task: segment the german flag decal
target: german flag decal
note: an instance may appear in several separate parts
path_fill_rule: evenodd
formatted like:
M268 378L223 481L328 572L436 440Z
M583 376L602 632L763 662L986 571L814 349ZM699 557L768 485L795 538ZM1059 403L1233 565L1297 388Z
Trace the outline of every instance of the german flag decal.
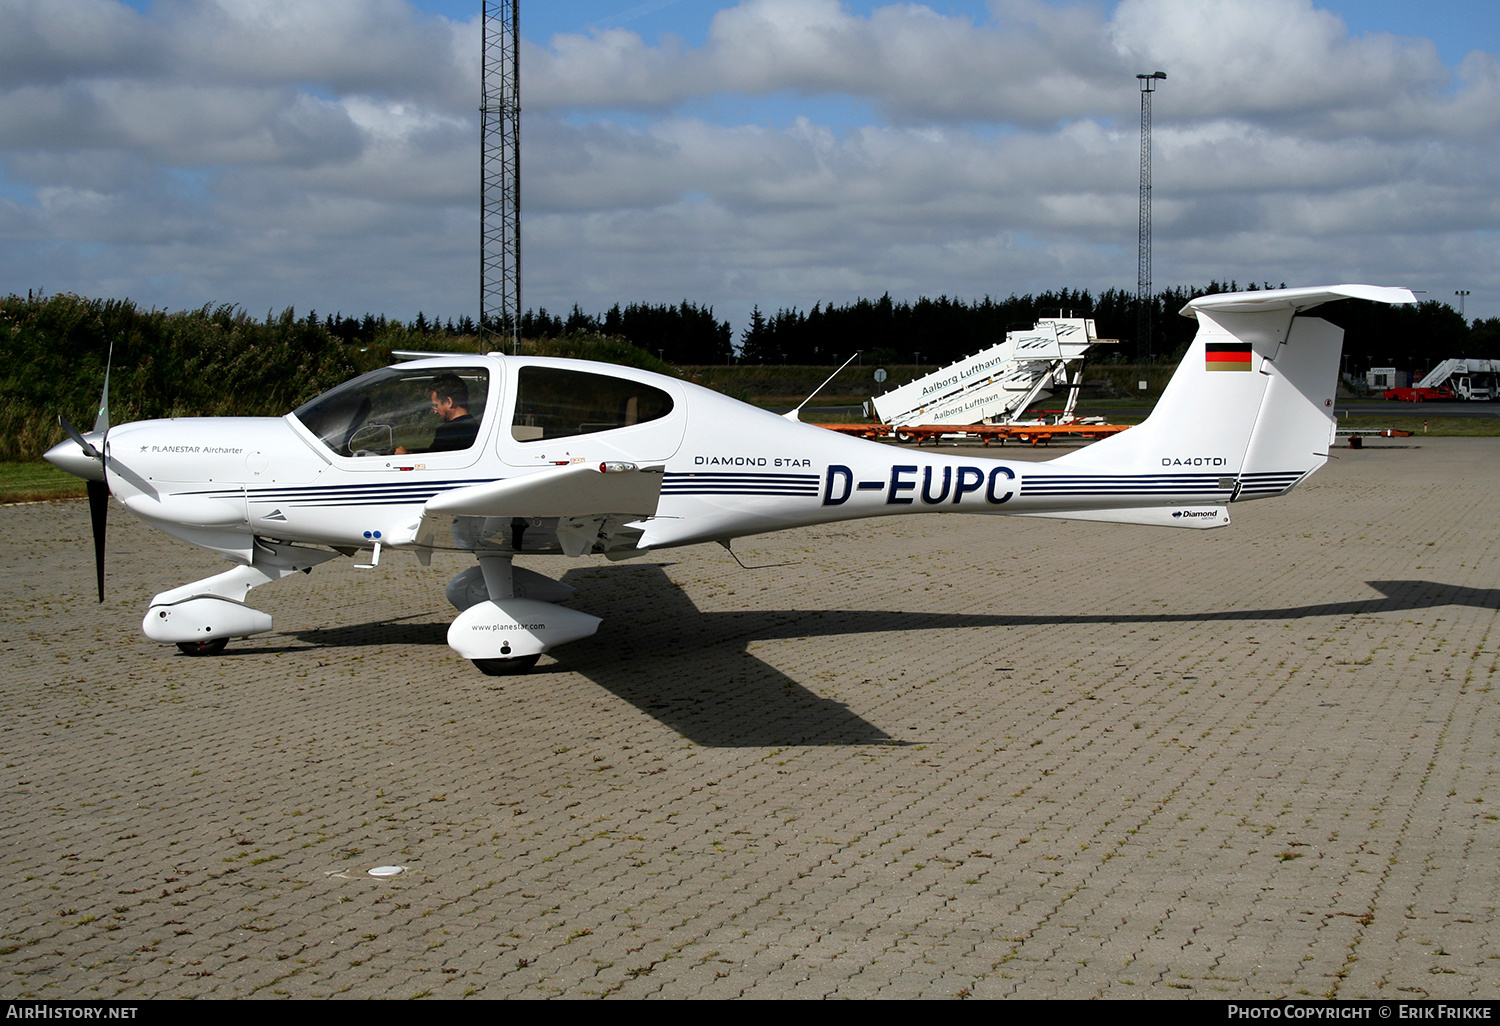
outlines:
M1252 355L1251 344L1247 342L1236 342L1232 343L1206 343L1206 371L1250 371L1252 367Z

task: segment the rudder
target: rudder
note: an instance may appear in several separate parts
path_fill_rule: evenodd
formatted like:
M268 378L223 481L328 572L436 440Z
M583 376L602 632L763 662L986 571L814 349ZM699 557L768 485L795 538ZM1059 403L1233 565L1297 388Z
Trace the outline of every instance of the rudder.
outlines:
M1333 407L1343 330L1321 319L1298 316L1304 311L1335 299L1358 298L1387 303L1413 303L1416 298L1406 289L1353 285L1336 286L1209 295L1190 301L1180 313L1199 320L1199 330L1151 415L1141 425L1050 462L1056 465L1120 473L1212 472L1234 480L1233 498L1241 500L1282 494L1325 463L1334 432Z

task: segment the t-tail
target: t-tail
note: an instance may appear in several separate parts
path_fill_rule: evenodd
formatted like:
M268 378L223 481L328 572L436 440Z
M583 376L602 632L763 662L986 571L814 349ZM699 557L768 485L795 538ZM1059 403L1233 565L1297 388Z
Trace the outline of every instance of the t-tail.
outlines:
M1050 462L1057 469L1116 475L1214 475L1230 502L1283 495L1326 462L1335 431L1334 406L1343 329L1305 312L1325 303L1348 298L1391 304L1415 303L1415 296L1407 289L1348 284L1342 285L1208 295L1192 300L1179 312L1199 322L1197 335L1149 418L1137 427Z

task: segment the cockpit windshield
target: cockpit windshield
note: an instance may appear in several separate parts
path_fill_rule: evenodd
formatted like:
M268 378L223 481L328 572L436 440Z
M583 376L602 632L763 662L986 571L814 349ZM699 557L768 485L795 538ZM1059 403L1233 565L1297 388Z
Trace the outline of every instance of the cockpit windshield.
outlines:
M472 447L478 436L488 395L489 373L481 367L411 369L396 367L374 371L334 388L294 411L294 415L329 448L341 456L393 455L460 451Z

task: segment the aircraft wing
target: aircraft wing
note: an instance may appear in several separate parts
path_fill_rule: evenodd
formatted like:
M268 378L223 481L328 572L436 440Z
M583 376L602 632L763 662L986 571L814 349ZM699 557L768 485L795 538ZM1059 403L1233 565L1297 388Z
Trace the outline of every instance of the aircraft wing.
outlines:
M652 516L657 511L665 467L610 462L598 464L572 464L507 479L456 489L435 496L425 504L424 513L490 517L571 517L609 515Z

